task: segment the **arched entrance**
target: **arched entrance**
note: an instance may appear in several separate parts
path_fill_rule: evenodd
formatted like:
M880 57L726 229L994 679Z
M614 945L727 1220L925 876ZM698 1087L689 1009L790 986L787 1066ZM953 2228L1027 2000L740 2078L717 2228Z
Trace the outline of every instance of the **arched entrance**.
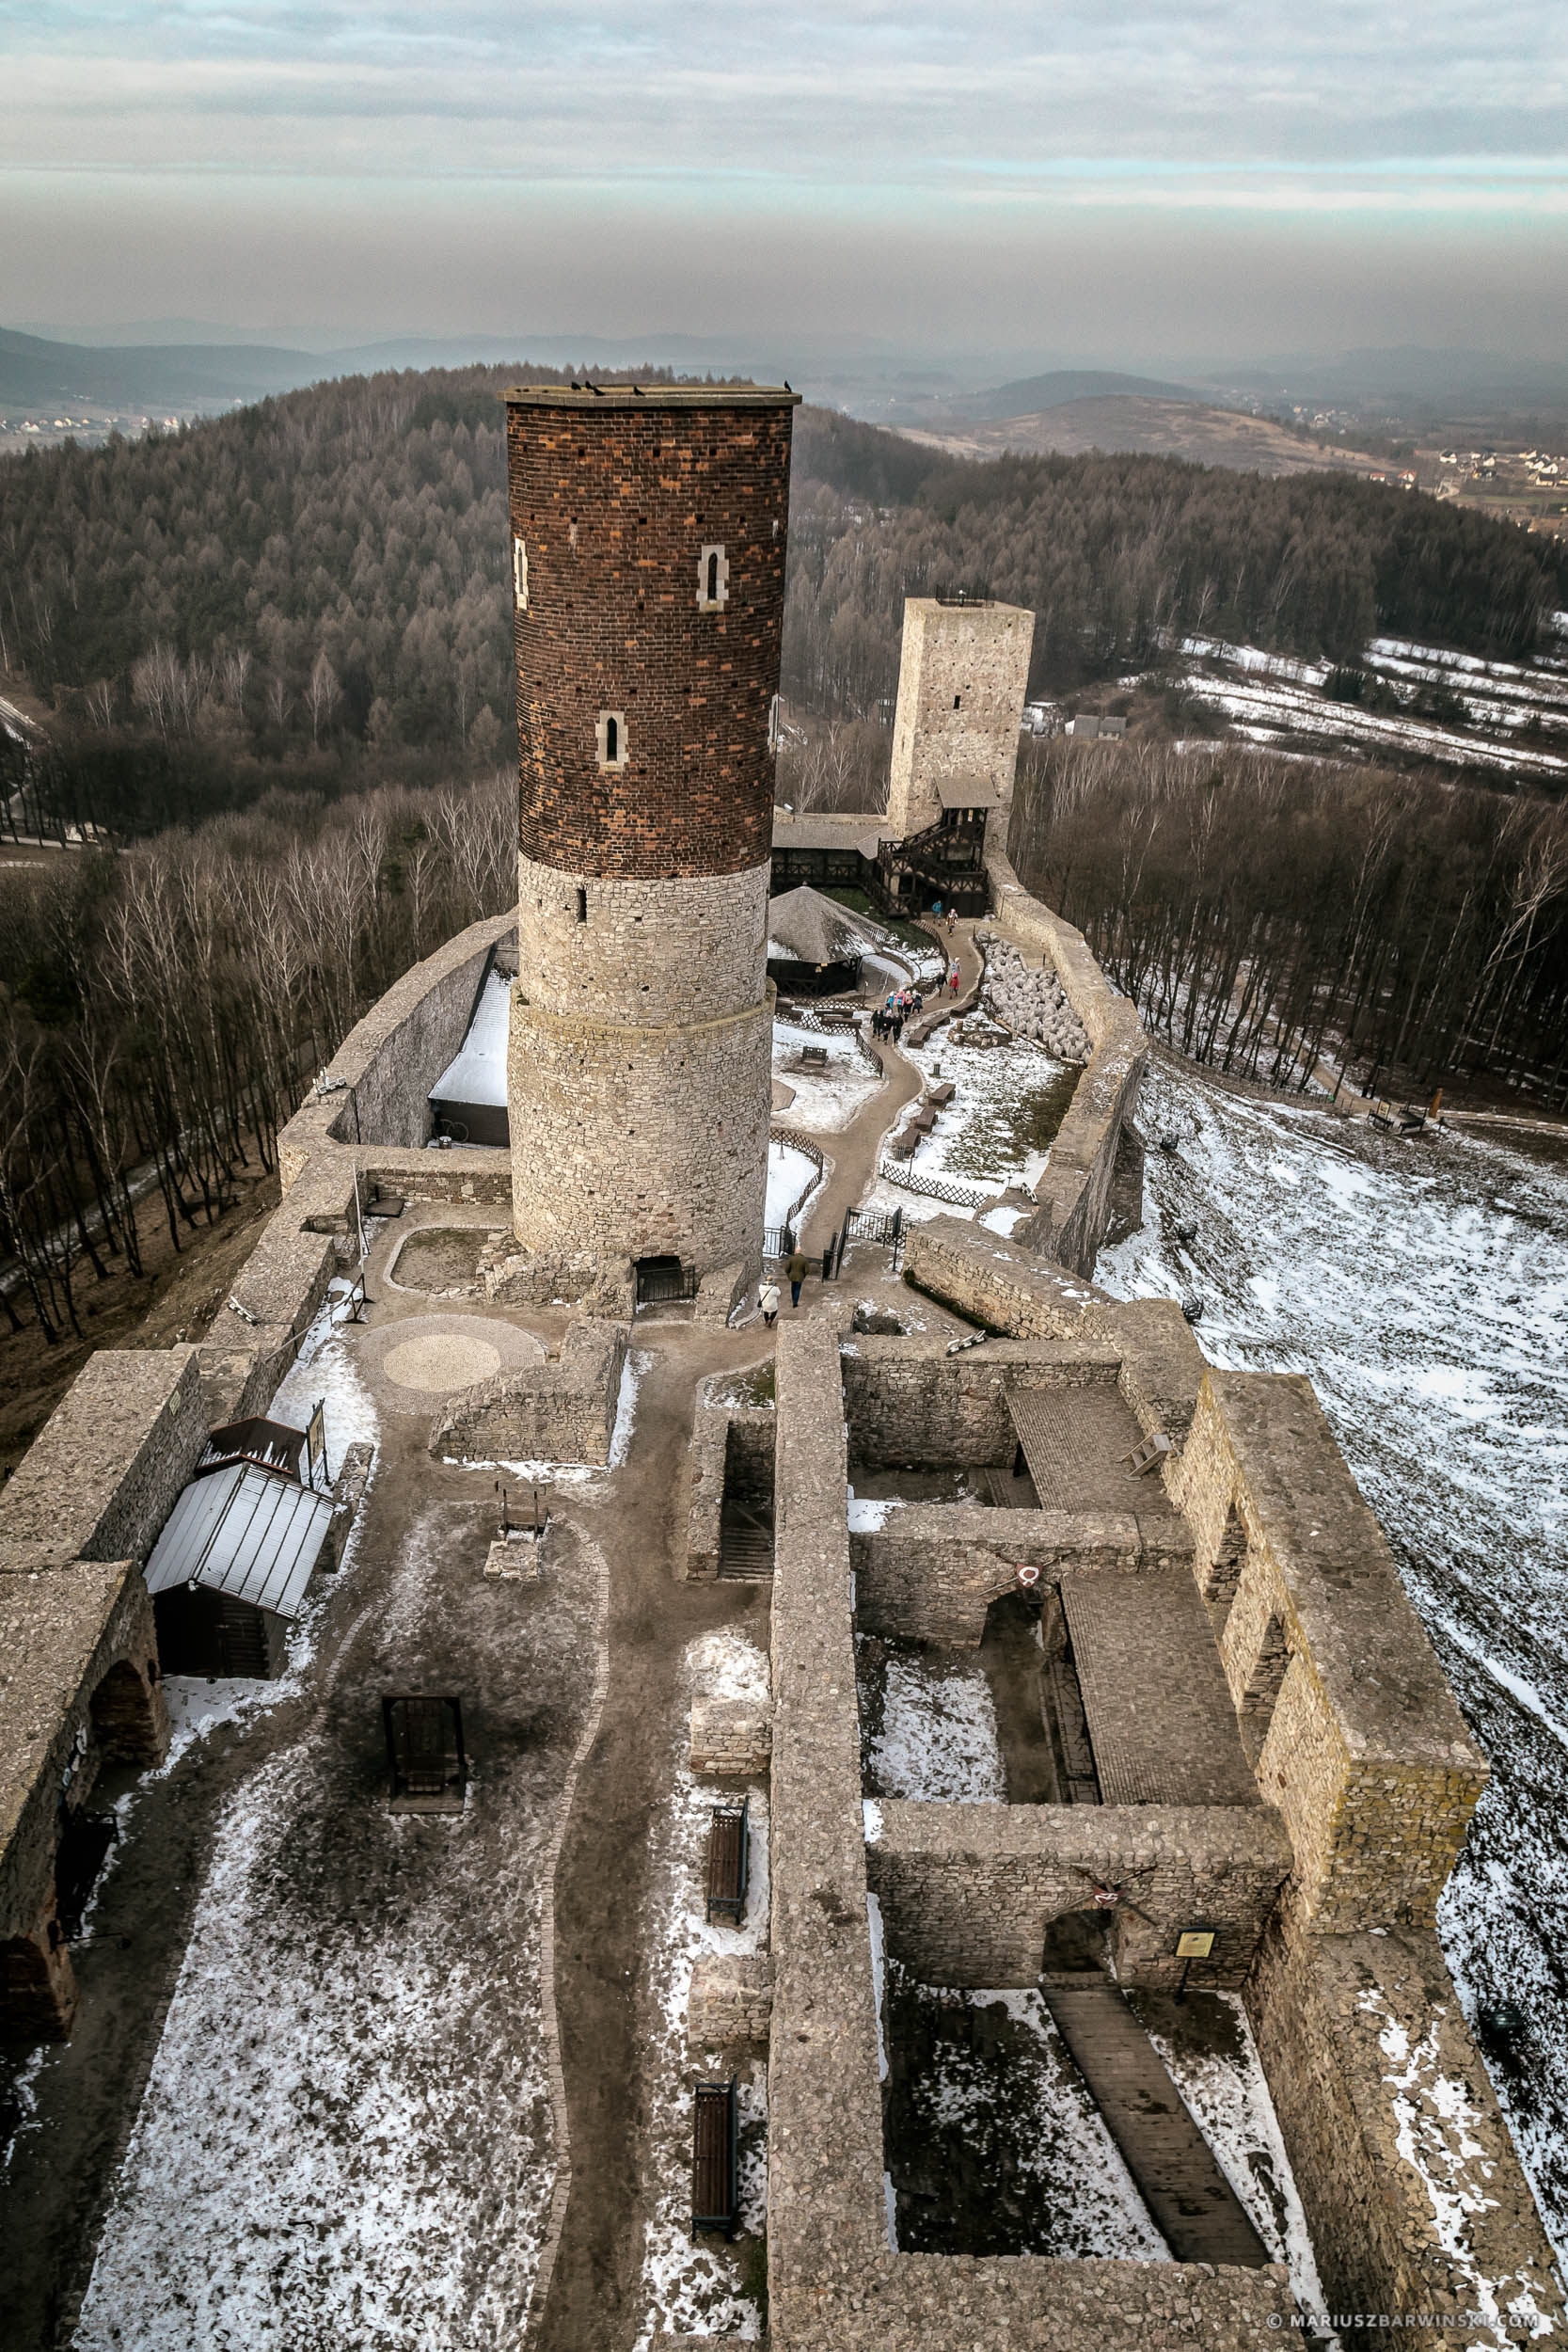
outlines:
M164 1751L156 1706L149 1681L133 1662L123 1658L109 1668L93 1692L88 1708L93 1739L101 1760L141 1766L158 1761Z
M1108 1923L1112 1914L1106 1909L1090 1906L1058 1915L1046 1925L1041 1969L1044 1976L1098 1974L1105 1971L1108 1956Z

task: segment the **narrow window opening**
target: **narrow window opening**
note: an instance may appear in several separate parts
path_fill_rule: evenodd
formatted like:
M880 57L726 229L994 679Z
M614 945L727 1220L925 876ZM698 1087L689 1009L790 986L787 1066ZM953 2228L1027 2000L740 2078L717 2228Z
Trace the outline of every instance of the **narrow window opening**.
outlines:
M596 726L596 752L600 770L624 769L628 761L624 713L618 711L600 711Z
M959 694L955 694L953 701L953 707L956 711L960 707L961 698Z
M520 611L527 611L529 606L528 564L525 542L521 536L515 536L514 547L515 596L516 607Z
M588 914L586 886L578 885L576 892L576 912L577 921L580 924L586 924Z
M724 546L721 543L707 543L700 548L695 599L698 610L709 612L722 610L727 605L729 570Z

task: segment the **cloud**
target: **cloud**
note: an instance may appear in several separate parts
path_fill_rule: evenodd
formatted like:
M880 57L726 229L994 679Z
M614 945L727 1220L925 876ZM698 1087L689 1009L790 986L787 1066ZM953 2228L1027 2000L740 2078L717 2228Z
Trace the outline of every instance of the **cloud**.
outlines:
M275 314L306 321L352 307L355 324L420 325L463 302L474 326L540 304L659 310L672 326L731 299L777 319L876 318L879 332L906 333L913 306L927 348L948 334L1012 332L1021 286L1076 288L1056 325L1079 336L1097 298L1165 320L1186 301L1194 330L1176 348L1335 306L1449 342L1461 314L1544 349L1564 322L1547 286L1568 206L1568 49L1560 0L1432 0L1407 14L1334 0L869 0L694 9L684 0L519 7L492 0L0 0L0 64L8 103L4 201L15 226L0 252L0 315L61 315L58 286L107 276L127 307L192 310L191 281L221 287L222 314L255 322L281 235L299 292ZM1223 284L1212 259L1242 253L1258 282ZM445 261L414 263L445 236Z

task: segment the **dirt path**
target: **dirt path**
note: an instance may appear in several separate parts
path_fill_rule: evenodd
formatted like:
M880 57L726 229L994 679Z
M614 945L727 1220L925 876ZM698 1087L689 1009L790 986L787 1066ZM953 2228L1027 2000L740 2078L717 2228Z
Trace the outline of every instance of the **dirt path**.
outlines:
M816 1197L804 1223L800 1241L809 1254L819 1253L842 1223L846 1212L859 1204L877 1176L884 1141L905 1106L919 1095L924 1082L921 1071L897 1045L872 1039L866 1025L865 1046L880 1067L887 1082L846 1128L821 1138L835 1163L828 1183ZM946 957L959 963L962 982L956 997L943 985L920 1017L907 1028L911 1044L922 1042L945 1022L969 1009L976 1000L984 968L982 954L974 944L973 923L960 923L952 936L933 924L925 924Z
M609 1675L598 1737L582 1768L556 1880L556 1982L572 2165L571 2195L535 2337L540 2352L625 2352L641 2322L641 2269L649 2191L638 2169L650 2090L643 2077L645 2037L638 2008L651 1957L643 1947L650 1836L660 1810L672 1801L670 1723L678 1705L681 1657L690 1638L721 1625L746 1622L765 1647L768 1587L754 1583L687 1584L675 1579L685 1542L683 1458L689 1440L696 1380L715 1369L738 1369L765 1354L760 1332L717 1333L710 1326L639 1324L635 1343L654 1359L641 1379L630 1454L604 1500L580 1508L610 1567Z

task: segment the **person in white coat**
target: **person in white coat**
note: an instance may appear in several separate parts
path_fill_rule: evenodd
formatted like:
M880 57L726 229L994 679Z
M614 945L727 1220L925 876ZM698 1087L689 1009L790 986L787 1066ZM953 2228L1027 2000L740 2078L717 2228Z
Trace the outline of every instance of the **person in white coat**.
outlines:
M762 1285L759 1294L759 1304L765 1325L770 1328L775 1324L781 1304L781 1290L776 1282L769 1280Z

